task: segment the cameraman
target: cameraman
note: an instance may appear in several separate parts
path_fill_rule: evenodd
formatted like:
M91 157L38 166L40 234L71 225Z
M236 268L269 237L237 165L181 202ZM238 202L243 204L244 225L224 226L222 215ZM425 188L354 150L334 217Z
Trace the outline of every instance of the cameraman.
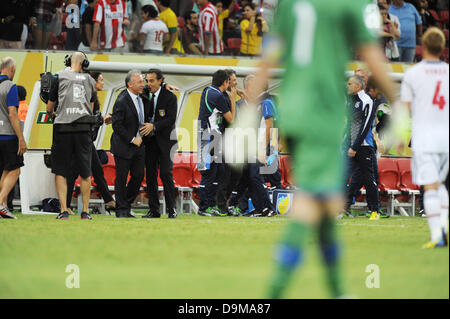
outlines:
M78 162L81 179L81 190L83 205L81 219L92 219L88 211L91 181L91 172L92 140L91 127L93 120L93 107L95 88L95 80L88 74L81 72L88 67L89 63L85 54L81 52L74 52L71 57L66 57L65 64L70 67L58 73L58 84L52 88L47 106L47 113L55 116L54 123L54 129L52 171L56 176L55 181L61 208L61 212L56 219L68 219L69 215L66 201L67 197L67 184L66 179L70 174L71 169L69 164L73 157ZM59 103L55 114L53 114L57 100Z

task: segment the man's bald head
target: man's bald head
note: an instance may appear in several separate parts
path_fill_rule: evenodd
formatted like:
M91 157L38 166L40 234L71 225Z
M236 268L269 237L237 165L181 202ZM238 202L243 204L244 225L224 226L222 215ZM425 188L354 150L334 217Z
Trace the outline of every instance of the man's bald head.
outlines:
M11 57L6 57L1 60L0 69L0 73L7 76L11 81L14 77L16 68L16 64L15 60Z
M84 53L77 51L78 52L74 52L71 58L71 68L73 69L77 69L78 71L78 67L81 71L82 67L82 64L85 58L85 57Z

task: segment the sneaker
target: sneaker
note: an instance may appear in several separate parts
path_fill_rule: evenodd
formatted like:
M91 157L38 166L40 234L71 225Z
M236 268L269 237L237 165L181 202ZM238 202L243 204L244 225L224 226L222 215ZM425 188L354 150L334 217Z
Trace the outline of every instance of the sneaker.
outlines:
M2 218L11 219L17 219L17 217L11 213L7 207L0 206L0 215Z
M373 211L370 216L369 220L378 220L380 217L378 213L379 212Z
M211 216L220 217L224 217L228 215L227 213L219 212L221 211L217 208L216 208L217 206L213 207L208 207L206 210L207 213L211 214Z
M423 245L422 248L425 249L433 248L446 247L447 245L446 240L443 239L445 238L441 238L440 240L435 241L431 241Z
M228 216L241 216L242 214L241 209L238 207L233 206L229 206L228 209Z
M66 220L69 219L69 213L66 211L60 213L59 214L56 219Z
M384 212L383 210L379 209L378 212L379 217L382 218L390 218L390 215Z
M241 216L250 217L259 217L259 215L254 208L253 210L247 213L248 214L244 214Z
M204 216L209 217L213 216L211 214L205 211L199 211L196 213L200 216Z
M449 245L448 244L447 236L449 235L445 232L444 228L443 227L442 230L442 238L444 242L445 246Z
M90 214L86 212L82 212L81 215L81 219L84 220L92 220L92 218Z
M269 208L264 208L262 212L262 216L260 217L274 217L276 214L273 210Z
M341 213L344 213L342 214L349 218L354 218L354 216L349 211L345 210Z
M418 214L419 217L426 217L425 211L423 209L419 211Z

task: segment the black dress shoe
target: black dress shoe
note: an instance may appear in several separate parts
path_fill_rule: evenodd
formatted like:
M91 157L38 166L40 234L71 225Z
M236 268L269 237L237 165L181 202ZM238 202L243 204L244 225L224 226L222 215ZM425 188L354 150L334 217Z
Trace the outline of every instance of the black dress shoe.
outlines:
M153 212L149 211L146 215L142 216L142 218L160 218L160 213L158 212Z
M133 214L135 213L129 212L128 212L122 217L131 218L135 218L137 217Z
M168 218L176 218L178 214L175 209L171 209L167 211L168 213Z
M136 216L130 212L117 212L116 210L116 214L115 212L117 218L135 218Z

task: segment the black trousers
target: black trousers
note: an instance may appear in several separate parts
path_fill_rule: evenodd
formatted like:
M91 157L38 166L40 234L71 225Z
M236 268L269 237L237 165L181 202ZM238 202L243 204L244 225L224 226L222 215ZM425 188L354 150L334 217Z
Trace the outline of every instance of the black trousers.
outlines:
M369 211L378 211L379 207L378 176L377 161L374 149L370 146L362 146L353 158L349 158L349 172L352 176L351 181L347 186L347 198L346 209L348 209L352 203L355 195L361 187L362 184L366 189L366 198Z
M162 150L155 141L154 141L145 145L145 156L146 178L149 209L152 212L159 212L158 183L157 179L158 175L158 169L159 167L160 177L163 184L166 207L167 212L174 209L175 205L175 190L172 172L173 168L173 160L170 156L170 148Z
M199 205L199 211L205 211L209 207L213 207L217 205L216 199L219 183L223 176L224 172L224 163L216 163L215 161L211 161L209 169L200 171L202 176L200 184L199 193L200 200Z
M273 187L277 189L283 189L281 182L281 172L278 165L276 172L272 174L265 174L263 175L264 181L270 183L271 187Z
M229 201L229 206L238 206L242 197L245 196L247 189L248 193L257 212L261 212L263 209L268 208L273 209L273 206L270 200L269 195L262 176L259 171L262 164L258 163L249 163L244 166L241 177L237 186L233 191L231 197Z
M242 168L235 168L228 164L224 164L224 168L222 178L218 181L217 200L217 205L221 211L227 211L228 205L227 203L233 190L237 185L241 177L242 173Z
M122 158L114 155L116 166L115 193L116 201L116 214L121 215L129 213L131 209L131 203L136 199L144 177L145 153L144 148L141 146L135 153L131 159ZM128 173L130 173L130 179L127 184Z
M96 149L92 142L92 158L91 163L92 175L96 184L96 188L101 195L105 203L107 203L114 200L110 192L109 191L107 183L105 179L104 174L103 168ZM67 207L70 207L70 202L71 204L73 190L76 178L79 176L79 169L74 161L71 166L72 166L73 170L67 178Z

